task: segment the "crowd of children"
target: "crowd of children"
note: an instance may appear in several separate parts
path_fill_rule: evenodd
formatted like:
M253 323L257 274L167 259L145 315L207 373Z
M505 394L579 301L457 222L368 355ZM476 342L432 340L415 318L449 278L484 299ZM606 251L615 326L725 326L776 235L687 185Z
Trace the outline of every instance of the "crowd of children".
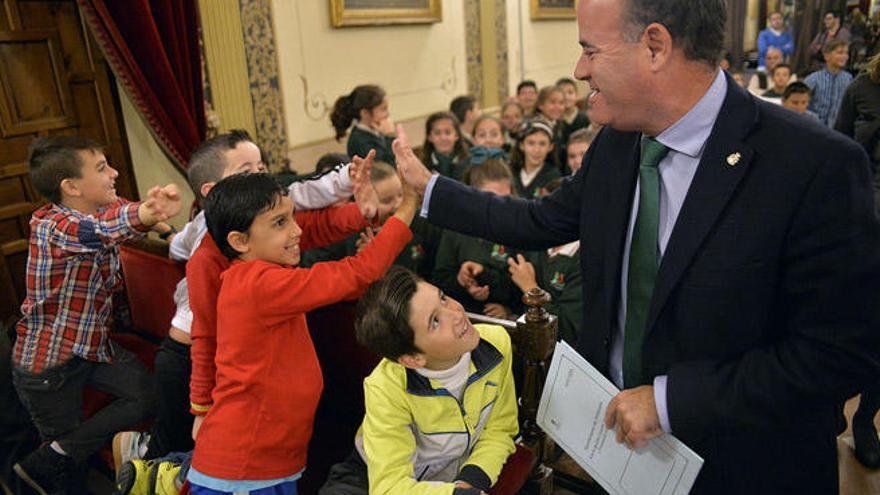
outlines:
M181 211L180 199L174 185L152 188L143 202L129 202L115 196L115 172L96 143L78 137L42 137L32 144L29 173L36 189L50 202L32 215L27 290L13 355L15 388L45 443L14 466L18 477L41 494L81 492L85 460L112 439L120 493L179 490L185 481L194 494L253 492L293 494L306 464L306 453L323 381L304 315L310 310L361 297L356 324L358 341L385 358L365 381L366 414L351 457L335 467L322 493L428 493L440 481L450 494L487 493L513 450L518 426L509 337L498 327L471 324L464 310L499 318L513 318L522 311L522 294L539 285L558 300L562 338L577 339L578 245L566 245L541 253L518 252L501 245L438 229L419 216L420 200L399 178L394 167L397 148L410 146L396 140L385 90L366 84L337 100L331 118L338 139L348 135L347 154L331 154L321 158L312 176L283 185L269 173L258 145L242 130L205 140L189 157L188 181L197 198L198 213L178 233L163 222ZM565 79L543 90L526 80L498 117L482 113L474 96L462 96L427 119L421 157L436 172L465 182L489 194L537 198L549 194L567 174L576 173L595 132L578 105L575 82ZM170 240L169 256L187 266L174 294L176 311L158 351L153 376L134 355L109 340L112 294L122 284L117 245L141 237L151 228ZM86 385L111 393L117 400L87 419L82 417L82 392ZM155 418L148 432L124 431L149 418Z

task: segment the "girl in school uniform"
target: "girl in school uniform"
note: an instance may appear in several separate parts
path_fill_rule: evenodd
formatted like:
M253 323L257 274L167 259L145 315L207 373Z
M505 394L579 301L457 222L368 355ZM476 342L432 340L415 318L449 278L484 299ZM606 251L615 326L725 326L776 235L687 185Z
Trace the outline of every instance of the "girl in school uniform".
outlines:
M458 301L469 311L499 318L509 318L522 310L521 292L513 282L508 271L508 259L522 253L500 244L450 231L444 231L439 245L432 282ZM512 195L512 175L506 164L500 160L490 159L468 171L467 180L470 185L484 191L506 196Z
M366 157L370 150L376 149L376 159L394 165L395 158L391 147L394 137L394 125L390 118L389 105L387 95L381 87L374 85L362 85L357 87L348 95L342 96L335 102L331 117L332 124L335 129L337 141L341 141L351 126L351 130L347 144L347 155L352 156Z
M505 136L505 150L509 152L513 145L515 140L514 135L516 131L520 126L524 117L524 111L521 105L515 101L509 101L501 107L501 120L503 125Z
M534 119L523 124L519 132L519 136L512 151L510 159L511 169L513 173L515 189L520 197L529 198L536 198L546 196L547 192L545 186L555 179L561 177L557 156L554 152L553 129L550 123L542 119Z
M468 155L468 147L462 138L461 128L457 118L452 113L443 111L431 114L426 121L425 134L425 140L422 151L422 161L427 164L430 168L444 176L453 178L460 181L463 179Z

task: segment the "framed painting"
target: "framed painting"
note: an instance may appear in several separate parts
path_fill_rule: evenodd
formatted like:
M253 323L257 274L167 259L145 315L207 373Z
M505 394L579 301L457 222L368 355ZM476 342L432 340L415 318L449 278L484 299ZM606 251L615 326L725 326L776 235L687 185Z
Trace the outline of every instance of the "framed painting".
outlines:
M373 25L436 23L442 21L442 0L330 0L331 18L333 27L341 27Z
M574 19L576 16L576 0L531 0L531 20L561 19Z

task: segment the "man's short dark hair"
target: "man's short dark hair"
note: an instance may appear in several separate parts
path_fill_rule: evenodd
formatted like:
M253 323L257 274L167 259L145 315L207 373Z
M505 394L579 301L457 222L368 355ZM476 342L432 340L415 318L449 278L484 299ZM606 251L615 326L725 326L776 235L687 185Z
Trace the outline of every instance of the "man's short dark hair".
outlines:
M61 182L66 179L80 178L83 164L79 151L103 152L103 147L93 140L78 136L50 136L36 138L31 144L29 150L29 175L33 185L39 193L51 202L56 203L61 203Z
M383 277L371 285L357 303L355 327L358 342L377 354L396 362L401 356L422 353L415 345L415 334L409 323L410 303L417 289L417 283L422 280L413 272L405 268L395 265L390 268Z
M476 104L476 98L471 95L463 95L453 99L450 105L450 111L455 115L459 122L464 123L467 112L468 112L473 110Z
M830 14L834 17L838 19L840 19L841 15L839 11L831 9L827 10L826 10L824 15L822 16L824 17Z
M229 260L237 258L239 254L228 242L227 237L230 232L247 232L259 214L276 206L281 197L286 196L288 192L271 174L259 173L243 173L230 176L221 180L211 189L204 202L205 219L209 233L220 250Z
M190 186L198 198L201 194L200 190L203 185L210 182L217 182L221 179L225 169L228 164L225 155L227 151L234 149L242 142L254 142L247 130L235 129L227 133L218 135L203 142L192 152L188 164L187 175ZM261 149L261 160L263 159Z
M691 60L702 61L714 68L719 62L725 37L725 26L727 18L727 9L726 0L625 0L624 22L630 26L624 29L625 37L628 41L637 41L646 27L653 23L662 24L670 33L674 43L683 49L686 57Z
M787 64L783 63L779 63L781 64L776 65L770 72L771 77L775 76L776 71L780 69L788 69L790 74L793 72L791 66Z
M782 99L787 100L791 95L796 94L806 94L810 95L812 92L809 86L804 83L800 81L796 81L789 84L785 89L783 93Z
M528 87L533 88L536 92L538 88L536 83L532 80L523 80L517 85L517 89L516 91L518 95L521 91L521 90Z

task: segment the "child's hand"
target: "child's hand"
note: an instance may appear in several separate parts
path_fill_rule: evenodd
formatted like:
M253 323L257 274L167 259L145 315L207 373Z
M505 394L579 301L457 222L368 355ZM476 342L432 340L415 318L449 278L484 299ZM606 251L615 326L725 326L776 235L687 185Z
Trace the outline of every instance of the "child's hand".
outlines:
M483 272L484 268L481 264L471 261L465 261L460 267L457 277L457 281L462 287L467 288L478 285L476 278Z
M428 183L432 176L430 172L414 153L402 126L398 125L398 137L394 141L392 145L399 175L404 183L410 185L419 195L423 195Z
M195 442L198 432L205 417L204 415L199 415L194 418L192 433L192 438Z
M413 188L410 184L406 183L398 168L398 175L400 176L403 190L403 198L401 203L394 215L396 217L408 225L411 223L421 204L421 197Z
M534 267L530 262L526 261L523 255L519 254L515 258L509 257L507 261L509 268L509 272L513 281L524 293L538 286Z
M375 238L374 232L372 227L367 227L364 232L361 232L358 239L356 241L356 252L360 253L363 248L371 242Z
M148 193L148 199L142 202L138 209L138 214L141 221L144 225L151 226L161 221L164 221L176 215L181 210L181 201L179 193L174 183L161 188L157 186L152 188Z
M376 217L378 210L379 200L371 181L371 171L373 162L375 155L375 150L371 150L365 159L355 156L352 160L352 173L354 174L352 182L355 201L361 213L367 221L372 221Z
M475 300L481 302L485 302L488 298L490 294L490 290L489 286L478 286L474 285L466 288L470 296Z
M489 303L484 306L484 315L495 318L502 319L511 319L511 311L505 306L501 304L495 303Z

